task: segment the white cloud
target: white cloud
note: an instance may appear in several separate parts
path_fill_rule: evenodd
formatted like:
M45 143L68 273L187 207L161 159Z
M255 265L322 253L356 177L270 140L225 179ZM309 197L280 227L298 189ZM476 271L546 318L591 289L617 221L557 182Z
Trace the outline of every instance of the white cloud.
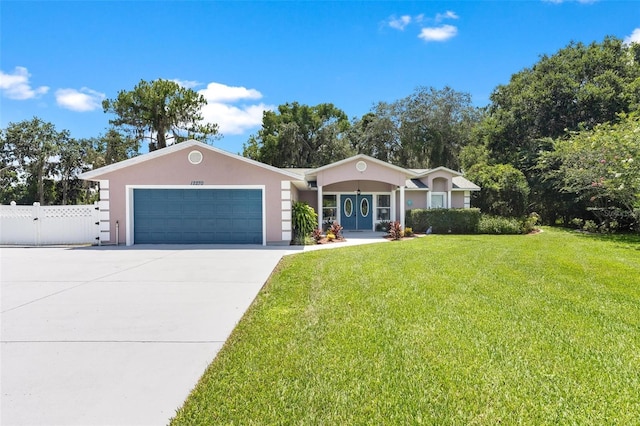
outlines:
M229 86L219 83L213 82L208 84L206 89L202 89L198 93L202 94L209 103L202 108L202 113L205 122L218 124L220 132L227 135L242 134L248 130L261 125L262 123L263 112L267 110L275 110L275 106L262 103L246 105L232 105L243 100L254 100L261 99L262 95L258 90L235 86Z
M443 25L439 27L432 27L422 28L422 29L418 37L422 39L427 42L432 41L445 41L457 35L457 27L450 25Z
M55 94L57 103L60 107L74 111L83 112L92 111L101 108L101 103L104 98L105 100L105 94L84 87L79 90L73 89L58 89Z
M204 95L208 102L235 102L242 99L258 99L262 98L262 94L258 91L254 89L248 89L244 87L234 86L228 86L223 84L212 82L207 85L207 88L199 91L200 94Z
M174 80L169 80L176 83L180 86L188 89L192 89L202 84L198 82L193 80L186 80L172 79Z
M425 17L423 13L415 16L403 15L398 18L394 15L386 20L386 25L397 30L403 31L408 26L412 24L420 24L424 22L429 22L438 24L445 20L456 20L460 18L454 11L448 10L443 13L438 13L433 17ZM426 41L445 41L457 35L458 27L451 25L442 25L435 27L423 27L419 33L418 37Z
M397 19L394 15L390 18L388 23L389 27L402 31L404 30L406 26L410 24L412 20L412 17L408 15L404 15L398 18ZM422 18L422 15L419 15L420 18Z
M41 86L37 88L32 88L29 82L30 75L26 67L16 66L13 73L7 74L1 71L0 72L0 89L5 97L16 100L24 100L36 98L47 93L50 88L46 86Z
M237 107L232 105L220 103L210 103L202 108L202 112L205 122L218 124L220 132L224 135L244 134L247 130L257 127L262 124L263 112L267 110L274 110L275 106L261 104Z
M635 29L634 29L630 35L626 37L625 36L624 42L625 44L638 43L640 44L640 27Z
M455 12L451 11L447 11L444 13L440 13L436 14L435 18L435 22L439 23L440 22L446 19L459 19L459 17Z

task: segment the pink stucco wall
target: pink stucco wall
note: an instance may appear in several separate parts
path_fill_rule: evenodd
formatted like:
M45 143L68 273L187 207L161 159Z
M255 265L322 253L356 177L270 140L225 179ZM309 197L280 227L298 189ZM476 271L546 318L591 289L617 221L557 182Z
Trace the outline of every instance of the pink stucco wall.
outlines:
M434 191L440 191L445 192L451 190L453 186L452 181L453 176L451 173L444 170L439 170L432 173L421 179L428 187ZM435 185L439 189L434 189L434 180L436 180ZM443 181L439 179L445 179ZM443 182L446 181L446 183Z
M119 241L124 243L126 234L126 185L189 185L194 181L200 181L204 185L265 185L266 235L267 242L278 242L282 240L281 199L281 181L291 179L283 174L250 164L244 161L206 149L198 149L203 155L203 161L196 165L189 163L187 156L192 149L184 149L105 174L96 179L109 180L109 188L111 240L115 242L115 222L119 222L120 230Z
M396 186L400 186L404 185L406 178L406 173L372 161L365 161L367 167L365 171L360 172L356 169L356 165L360 159L356 158L351 161L317 172L317 186L323 186L333 184L339 182L353 181L357 183L357 181L367 181L384 182ZM356 191L354 187L351 191Z
M464 192L460 191L453 191L451 195L452 201L451 199L452 208L464 208Z
M318 211L317 204L317 198L318 194L317 191L299 191L298 194L298 201L305 202L316 210L316 212Z

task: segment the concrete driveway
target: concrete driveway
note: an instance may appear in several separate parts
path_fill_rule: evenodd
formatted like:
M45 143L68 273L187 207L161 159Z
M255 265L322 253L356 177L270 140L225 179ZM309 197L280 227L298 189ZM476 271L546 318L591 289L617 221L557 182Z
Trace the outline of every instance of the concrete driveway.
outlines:
M0 248L1 310L1 425L164 425L174 415L267 279L287 248L268 247L172 246L136 246L131 248L119 247L49 248Z

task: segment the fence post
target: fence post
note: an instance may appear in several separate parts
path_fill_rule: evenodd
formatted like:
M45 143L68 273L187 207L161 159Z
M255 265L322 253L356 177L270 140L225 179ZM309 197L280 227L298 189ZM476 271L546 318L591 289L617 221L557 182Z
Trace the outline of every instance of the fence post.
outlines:
M34 230L34 246L40 246L41 237L40 232L40 202L33 202L32 217L35 229Z

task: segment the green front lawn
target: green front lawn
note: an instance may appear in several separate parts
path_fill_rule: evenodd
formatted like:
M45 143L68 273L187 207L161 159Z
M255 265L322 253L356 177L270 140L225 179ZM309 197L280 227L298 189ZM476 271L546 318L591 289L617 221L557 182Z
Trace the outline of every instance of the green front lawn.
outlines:
M499 424L638 424L640 417L640 238L587 236L548 228L543 234L522 236L456 236L435 235L408 241L316 251L286 257L173 420L172 425L219 424Z

